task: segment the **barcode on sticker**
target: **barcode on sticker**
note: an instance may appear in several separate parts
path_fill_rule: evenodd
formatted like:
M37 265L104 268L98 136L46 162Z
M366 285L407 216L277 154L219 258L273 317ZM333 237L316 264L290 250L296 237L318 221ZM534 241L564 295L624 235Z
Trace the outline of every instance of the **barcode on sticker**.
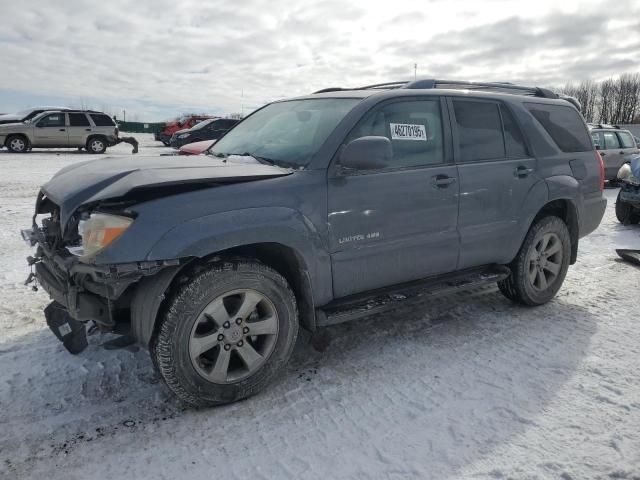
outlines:
M402 124L390 123L391 136L392 140L404 140L427 141L427 134L425 125L417 124Z
M69 324L67 323L65 323L58 327L58 330L61 336L65 336L71 332L72 330Z

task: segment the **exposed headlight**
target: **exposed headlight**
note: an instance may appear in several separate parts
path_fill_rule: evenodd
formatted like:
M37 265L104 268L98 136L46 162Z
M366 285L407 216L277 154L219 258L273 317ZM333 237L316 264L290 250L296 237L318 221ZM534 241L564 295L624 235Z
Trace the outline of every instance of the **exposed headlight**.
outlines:
M619 169L617 175L617 179L623 181L629 182L635 184L640 182L633 174L630 164L626 163Z
M94 213L86 220L80 221L78 228L82 241L82 248L68 249L73 254L79 256L81 260L86 261L91 259L99 252L105 248L122 235L129 227L133 222L133 218L115 215L99 213Z
M183 133L185 134L181 134L177 137L181 139L188 138L191 134L189 133Z

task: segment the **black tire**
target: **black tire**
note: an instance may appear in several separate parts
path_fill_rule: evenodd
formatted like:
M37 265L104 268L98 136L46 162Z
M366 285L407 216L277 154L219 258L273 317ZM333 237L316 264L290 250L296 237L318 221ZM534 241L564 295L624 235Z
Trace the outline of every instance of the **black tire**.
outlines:
M7 139L5 143L9 151L16 153L25 153L29 151L31 147L30 143L27 137L20 135L10 135Z
M106 152L107 146L107 141L104 137L96 136L95 137L91 137L87 140L86 147L87 151L92 154L102 154Z
M266 387L282 369L291 356L298 333L298 316L295 298L285 279L273 269L259 262L248 260L237 260L227 263L213 265L193 276L180 286L174 297L169 300L166 311L160 318L157 332L151 343L151 353L155 367L171 391L184 402L197 407L213 406L232 402L254 395ZM205 310L214 302L239 289L248 289L264 296L274 308L277 324L277 334L272 342L270 353L264 356L261 364L252 373L248 363L244 366L248 371L246 377L224 383L215 383L204 378L192 361L190 346ZM237 364L242 366L240 355L235 349L240 343L228 354ZM218 356L223 350L221 341ZM246 337L245 342L253 341ZM216 350L217 346L208 352Z
M625 225L638 223L640 220L640 212L635 212L635 208L627 202L623 201L620 197L621 192L619 192L616 200L615 207L615 211L616 217L619 222Z
M537 220L530 229L516 257L509 266L512 273L507 279L498 283L499 289L504 296L513 301L525 305L534 306L546 303L554 297L562 285L568 269L571 255L571 241L567 226L559 217L549 216ZM540 245L544 238L550 238L560 242L558 246L561 255L557 257L555 253L549 257L555 259L557 263L549 262L549 264L557 265L557 271L551 282L544 289L540 284L538 275L551 273L542 266L538 267L531 260L531 255L535 256L537 251L536 247ZM540 274L536 273L536 268L540 268ZM530 280L533 273L534 280ZM534 269L530 270L533 264Z

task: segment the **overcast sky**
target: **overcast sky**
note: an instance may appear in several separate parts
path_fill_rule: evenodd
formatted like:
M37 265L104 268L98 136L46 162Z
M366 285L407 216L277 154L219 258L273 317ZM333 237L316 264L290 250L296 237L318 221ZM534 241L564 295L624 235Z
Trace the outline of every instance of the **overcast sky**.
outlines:
M590 1L552 0L520 1L393 0L321 1L261 0L211 1L172 0L102 1L0 0L0 113L38 104L87 106L117 113L126 108L128 118L150 121L163 120L183 112L196 111L220 114L251 110L271 100L303 94L328 86L351 86L413 78L415 62L418 66L418 77L511 81L543 85L562 85L568 80L599 79L640 70L640 0Z

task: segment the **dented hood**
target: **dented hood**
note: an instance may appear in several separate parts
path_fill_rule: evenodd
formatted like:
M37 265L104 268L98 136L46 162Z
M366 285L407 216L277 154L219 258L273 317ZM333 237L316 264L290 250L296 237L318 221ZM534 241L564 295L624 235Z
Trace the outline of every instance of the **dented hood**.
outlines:
M42 188L42 192L60 208L61 225L65 225L74 211L82 205L109 199L125 199L139 193L153 189L155 196L170 195L177 192L176 185L182 191L190 185L197 189L205 185L216 185L243 182L288 175L291 170L260 163L252 157L231 157L226 162L219 158L204 155L195 157L169 156L105 157L98 160L77 163L64 168L57 173Z

